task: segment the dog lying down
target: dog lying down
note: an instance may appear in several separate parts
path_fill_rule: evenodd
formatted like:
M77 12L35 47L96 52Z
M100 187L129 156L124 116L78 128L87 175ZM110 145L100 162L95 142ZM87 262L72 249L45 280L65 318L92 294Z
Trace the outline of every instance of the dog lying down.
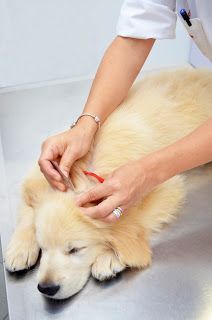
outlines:
M50 187L36 166L30 173L23 183L22 198L18 223L7 250L5 259L7 269L12 272L29 268L36 263L41 248L42 254L38 274L38 288L45 296L57 299L67 298L73 295L83 288L91 273L94 278L102 281L112 277L128 267L141 269L151 264L151 252L149 241L152 233L159 230L163 224L172 221L180 207L185 196L184 180L182 176L176 176L159 186L135 207L126 212L117 222L110 224L86 217L75 204L73 190L65 193L54 190ZM90 169L105 178L115 169L129 161L136 159L153 151L168 145L186 135L212 116L212 72L201 70L184 69L176 71L163 72L145 77L142 81L133 86L124 102L117 109L105 122L96 135L93 148L86 157L76 162L72 170L71 178L76 188L76 192L81 192L90 188L96 181L83 174L83 170Z

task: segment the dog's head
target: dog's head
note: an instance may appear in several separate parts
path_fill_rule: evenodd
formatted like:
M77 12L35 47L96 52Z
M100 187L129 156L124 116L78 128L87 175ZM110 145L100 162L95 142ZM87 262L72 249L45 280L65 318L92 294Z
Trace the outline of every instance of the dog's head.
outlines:
M100 252L105 245L105 241L100 228L97 228L91 220L83 215L74 203L73 195L70 193L64 194L60 192L52 192L37 209L36 227L37 239L42 251L41 259L38 274L38 289L47 296L56 299L63 299L71 296L80 291L87 281L90 275L92 265Z

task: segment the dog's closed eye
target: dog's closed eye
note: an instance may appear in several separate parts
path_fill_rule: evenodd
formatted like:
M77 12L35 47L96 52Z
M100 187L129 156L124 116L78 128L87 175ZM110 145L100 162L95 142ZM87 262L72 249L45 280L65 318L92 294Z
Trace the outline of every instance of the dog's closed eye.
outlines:
M66 253L70 255L71 254L75 254L82 250L83 249L87 248L85 247L78 248L74 247L75 248L72 248Z

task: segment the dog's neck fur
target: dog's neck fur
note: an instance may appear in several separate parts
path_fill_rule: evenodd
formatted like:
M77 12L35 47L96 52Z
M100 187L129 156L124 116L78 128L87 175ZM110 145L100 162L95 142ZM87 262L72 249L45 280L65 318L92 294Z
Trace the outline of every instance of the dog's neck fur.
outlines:
M83 171L91 168L92 167L90 164L88 168L89 157L90 156L87 157L80 160L76 161L71 169L70 178L73 183L75 187L75 192L78 193L84 192L91 188L93 186L99 183L100 183L97 179L90 176L85 175Z

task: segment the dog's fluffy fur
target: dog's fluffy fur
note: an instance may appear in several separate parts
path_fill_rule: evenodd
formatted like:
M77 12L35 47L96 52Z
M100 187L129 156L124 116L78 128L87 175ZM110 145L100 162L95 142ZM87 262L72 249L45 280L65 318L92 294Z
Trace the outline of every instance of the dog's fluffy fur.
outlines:
M72 191L64 193L51 189L36 166L24 181L19 221L6 253L6 268L11 271L25 269L35 264L41 247L42 256L38 274L39 284L57 285L61 287L53 297L59 299L68 297L79 291L83 287L91 273L96 279L103 280L109 278L128 267L143 268L151 264L151 251L149 245L149 240L152 232L159 229L163 223L168 223L173 219L185 196L185 190L182 176L176 176L159 186L135 207L128 211L115 224L107 224L97 220L93 220L83 215L74 203ZM127 98L105 122L97 134L91 151L86 157L75 163L72 172L72 179L78 192L87 190L94 182L82 173L82 169L89 169L106 178L112 171L130 160L136 159L170 144L186 135L212 116L212 72L192 70L188 69L170 72L162 72L147 77L131 89ZM69 251L73 248L80 248L78 252Z

